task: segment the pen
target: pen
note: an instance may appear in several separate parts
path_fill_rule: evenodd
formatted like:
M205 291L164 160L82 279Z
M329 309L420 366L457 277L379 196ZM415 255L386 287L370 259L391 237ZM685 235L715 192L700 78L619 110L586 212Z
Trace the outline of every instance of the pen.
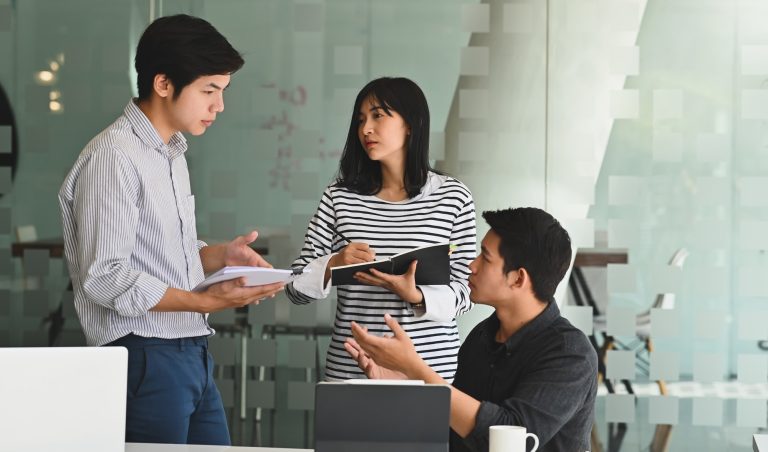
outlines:
M334 224L333 230L337 236L341 238L342 240L347 242L348 244L353 242L350 240L341 233L335 225Z

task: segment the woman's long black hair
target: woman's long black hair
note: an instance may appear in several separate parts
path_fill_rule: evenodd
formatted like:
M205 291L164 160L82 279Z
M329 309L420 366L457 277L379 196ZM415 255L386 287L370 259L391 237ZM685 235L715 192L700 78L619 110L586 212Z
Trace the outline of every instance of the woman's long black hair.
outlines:
M383 77L369 82L358 94L353 108L348 135L341 159L336 182L338 186L344 187L359 194L371 195L379 192L382 186L382 174L380 162L371 160L368 156L360 141L358 134L360 110L362 103L370 96L389 116L393 110L401 115L410 130L405 142L406 152L404 179L404 186L409 198L416 197L426 183L429 171L434 171L429 164L429 150L430 116L426 99L421 89L412 81L406 78Z

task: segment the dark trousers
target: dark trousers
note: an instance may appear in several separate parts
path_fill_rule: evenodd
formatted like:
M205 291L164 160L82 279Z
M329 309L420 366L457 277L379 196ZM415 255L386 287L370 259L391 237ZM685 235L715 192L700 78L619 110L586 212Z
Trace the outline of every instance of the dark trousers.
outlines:
M208 352L207 337L172 339L144 338L131 334L106 345L127 347L129 353L128 366L126 429L126 442L225 445L231 444L221 397L213 378L213 361Z

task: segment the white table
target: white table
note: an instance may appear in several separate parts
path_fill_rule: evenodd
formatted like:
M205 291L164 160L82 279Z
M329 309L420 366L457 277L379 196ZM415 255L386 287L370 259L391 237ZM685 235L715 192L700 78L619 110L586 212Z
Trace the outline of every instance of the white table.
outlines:
M126 443L125 448L125 452L312 452L312 449L298 449L280 448L258 447L215 446L193 445L160 444L138 443Z
M753 434L753 448L754 452L768 452L768 434Z

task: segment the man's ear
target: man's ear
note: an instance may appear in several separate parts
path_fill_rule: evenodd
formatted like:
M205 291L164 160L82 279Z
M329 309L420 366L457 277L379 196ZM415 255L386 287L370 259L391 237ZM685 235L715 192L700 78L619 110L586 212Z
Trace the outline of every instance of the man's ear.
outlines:
M170 97L173 92L173 87L171 82L165 74L156 74L153 80L153 90L157 93L159 97L164 98Z
M514 288L519 289L524 287L529 281L530 277L525 268L518 268L507 273L506 277L506 281L509 288Z

